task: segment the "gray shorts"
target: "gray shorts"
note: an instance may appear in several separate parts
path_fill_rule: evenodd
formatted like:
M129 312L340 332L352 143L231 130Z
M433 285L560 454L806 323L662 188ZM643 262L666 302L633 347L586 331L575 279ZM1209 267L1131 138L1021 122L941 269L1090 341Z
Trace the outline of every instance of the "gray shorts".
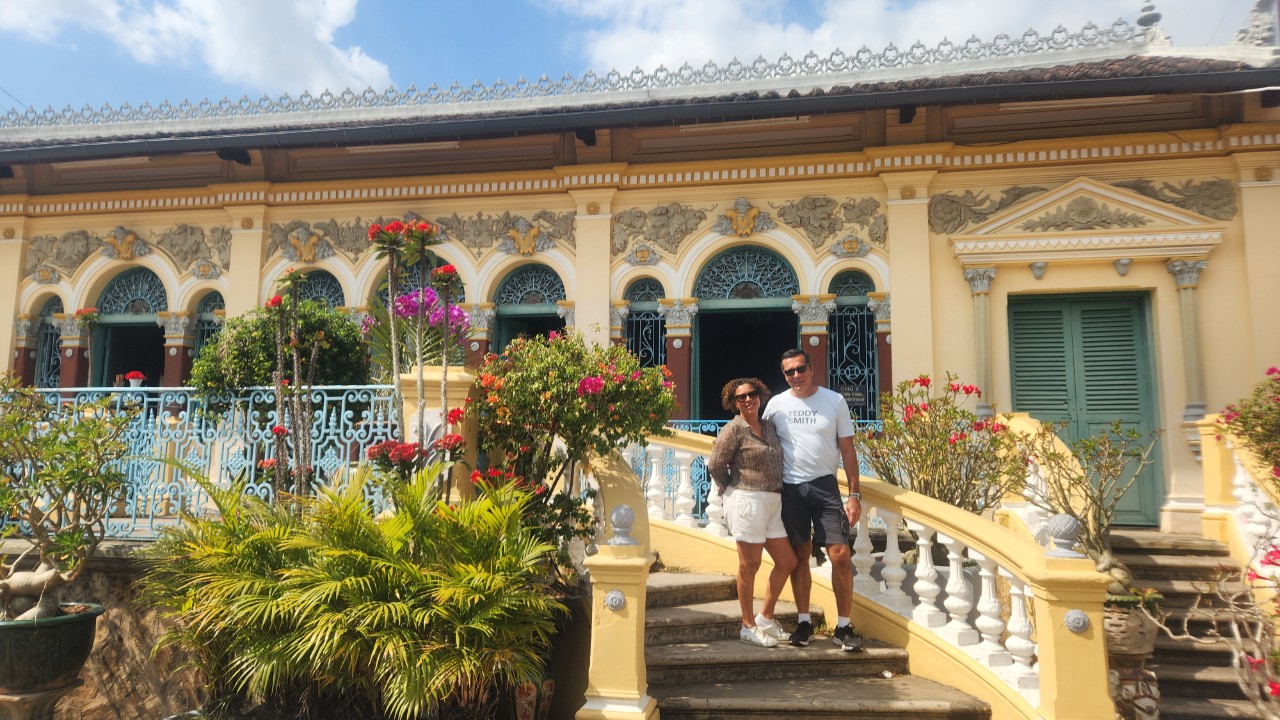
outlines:
M811 535L816 545L848 544L850 525L842 502L838 483L834 475L828 475L798 484L784 483L782 495L782 520L792 546L802 545L810 540Z

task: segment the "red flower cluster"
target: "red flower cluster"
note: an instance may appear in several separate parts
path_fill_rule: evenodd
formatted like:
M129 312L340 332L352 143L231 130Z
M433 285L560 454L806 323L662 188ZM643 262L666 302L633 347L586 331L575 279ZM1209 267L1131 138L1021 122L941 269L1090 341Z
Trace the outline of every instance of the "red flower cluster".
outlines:
M283 298L279 295L274 295L265 302L265 307L269 309L273 309L278 307L282 304Z
M466 411L462 408L453 408L447 413L446 420L448 424L453 425L460 423L463 419Z
M284 436L288 434L288 429L280 425L272 427L271 431L274 436L280 437Z
M446 451L452 453L460 453L464 451L466 445L464 437L457 433L446 433L435 442L435 447L440 450Z
M270 471L275 469L278 463L277 459L273 458L267 458L262 460L258 463L258 467L262 470L266 471Z
M124 376L126 380L145 380L145 374L136 370L127 372Z
M949 385L949 389L953 392L959 393L962 392L966 395L971 395L976 394L981 398L981 392L976 385L970 384L962 384L958 382L951 382Z
M921 375L911 381L911 384L915 386L926 388L930 387L931 383L931 378L927 375Z
M988 430L993 433L998 433L1007 429L1007 425L994 420L978 420L973 425L973 429L976 431L981 431Z

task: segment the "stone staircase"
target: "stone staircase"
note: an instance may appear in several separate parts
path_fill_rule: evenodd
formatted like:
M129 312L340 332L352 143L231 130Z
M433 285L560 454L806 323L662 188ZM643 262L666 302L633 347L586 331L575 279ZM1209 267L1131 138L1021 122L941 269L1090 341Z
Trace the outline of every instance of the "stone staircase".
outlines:
M954 689L909 674L907 651L867 639L865 653L842 653L821 631L807 648L796 648L784 643L773 649L747 645L737 640L740 621L734 577L672 572L655 572L649 577L646 621L646 657L650 695L656 699L663 720L716 720L741 717L756 720L816 720L890 718L897 720L988 720L991 710L985 703ZM794 627L796 616L794 605L779 602L777 620L788 630ZM815 608L812 614L815 627L821 630L824 614Z
M1222 566L1239 567L1230 557L1225 545L1196 536L1176 535L1150 530L1113 530L1112 541L1117 557L1128 566L1138 586L1155 588L1165 597L1160 606L1167 614L1166 623L1177 632L1181 632L1186 618L1188 631L1195 637L1204 637L1209 624L1205 618L1217 604L1211 590L1199 605L1203 610L1191 611L1191 606L1202 590L1211 589ZM1157 641L1154 657L1147 667L1157 674L1161 696L1161 720L1200 720L1206 718L1261 718L1237 685L1235 672L1230 666L1230 652L1225 645L1198 643L1190 639L1174 639L1162 632Z

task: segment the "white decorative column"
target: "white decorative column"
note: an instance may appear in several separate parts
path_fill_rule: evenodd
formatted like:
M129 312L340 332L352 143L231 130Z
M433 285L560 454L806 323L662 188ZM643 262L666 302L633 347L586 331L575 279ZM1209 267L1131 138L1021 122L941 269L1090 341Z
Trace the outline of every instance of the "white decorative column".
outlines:
M996 274L996 267L983 267L981 268L964 268L963 277L969 284L973 298L976 366L978 375L978 385L984 394L979 399L976 413L981 417L993 417L994 411L989 399L993 396L992 388L993 374L991 350L990 301L990 288Z
M1184 423L1192 423L1204 417L1206 409L1196 294L1200 276L1207 266L1207 259L1190 260L1171 260L1166 265L1168 272L1174 275L1179 296L1186 395L1186 403L1183 416Z
M828 318L836 309L834 293L820 295L793 295L792 309L799 318L801 347L809 353L814 378L820 385L826 385L828 374L827 360L828 346ZM869 395L877 395L868 388Z
M609 337L611 344L618 345L626 344L627 339L625 333L625 327L626 321L629 315L629 307L630 303L625 300L620 301L614 301L611 303L610 314Z

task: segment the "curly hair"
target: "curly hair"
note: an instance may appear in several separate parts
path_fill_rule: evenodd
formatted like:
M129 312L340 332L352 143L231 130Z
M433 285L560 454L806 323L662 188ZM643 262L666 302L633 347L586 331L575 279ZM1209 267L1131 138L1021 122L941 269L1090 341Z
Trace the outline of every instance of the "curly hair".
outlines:
M759 401L762 407L770 397L770 392L766 385L758 378L751 377L749 378L737 378L730 381L723 387L721 395L722 407L735 415L739 413L734 395L737 388L741 385L748 384L753 386L760 394Z

